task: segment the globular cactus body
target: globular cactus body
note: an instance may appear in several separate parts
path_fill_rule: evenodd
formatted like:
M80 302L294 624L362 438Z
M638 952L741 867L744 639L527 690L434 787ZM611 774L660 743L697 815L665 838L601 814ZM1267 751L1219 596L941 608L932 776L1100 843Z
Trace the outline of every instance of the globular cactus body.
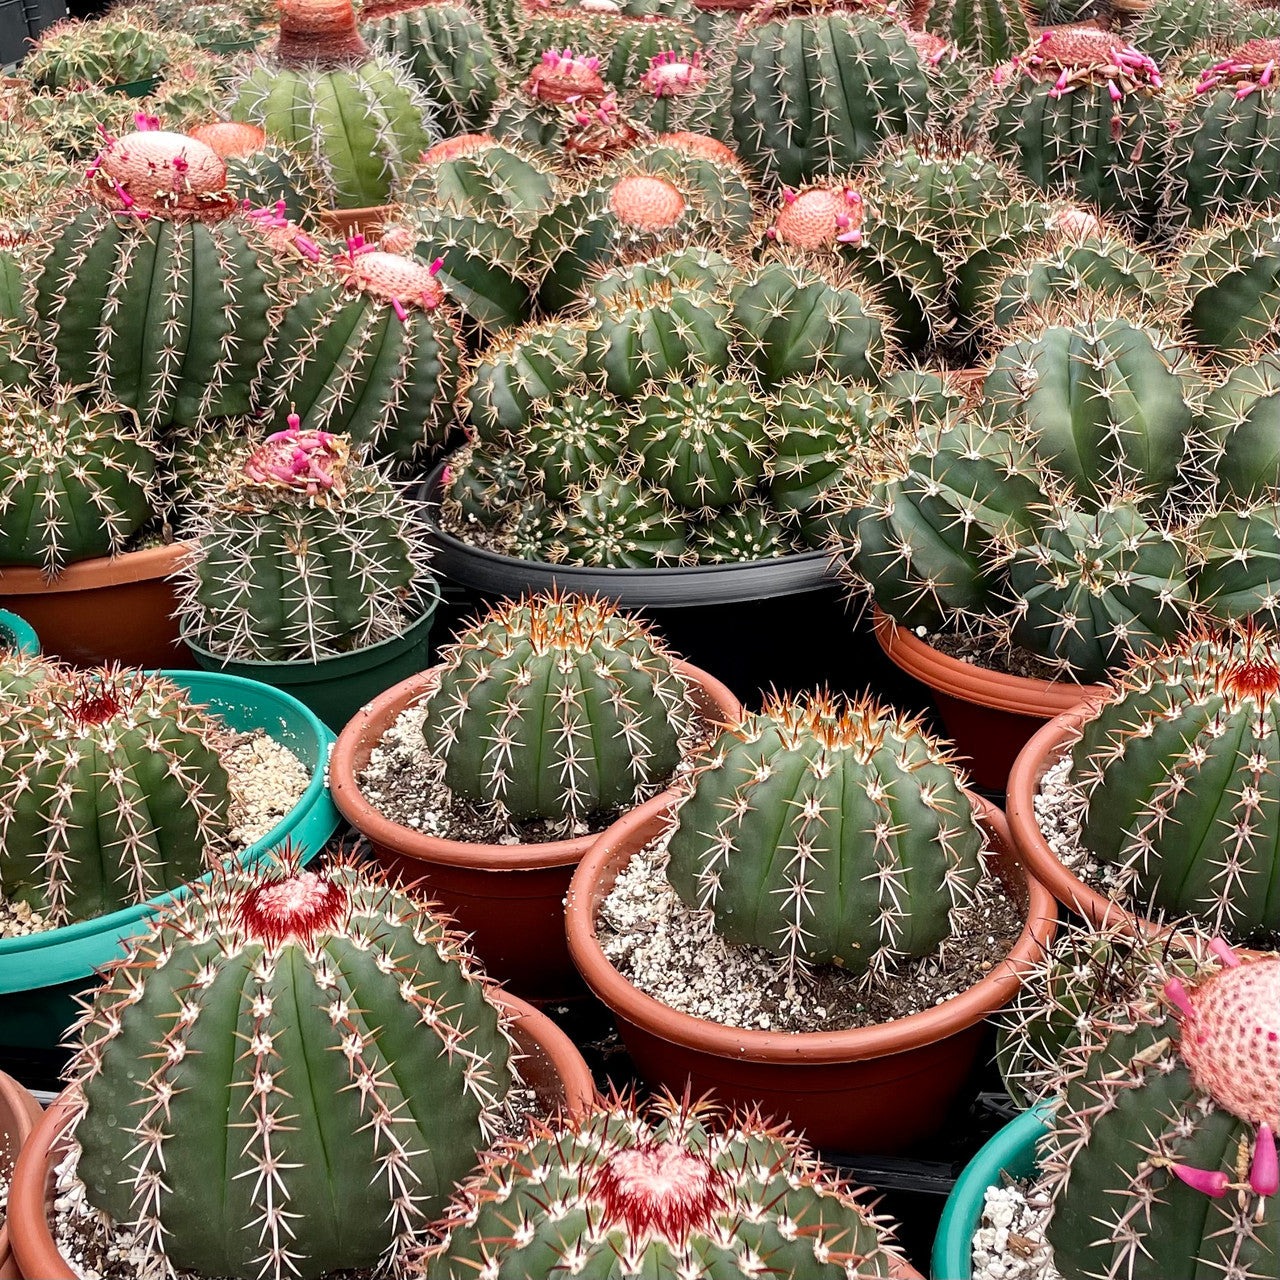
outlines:
M995 66L1012 58L1027 45L1029 37L1028 19L1022 4L1014 0L914 0L910 7L910 21L913 26L951 43L977 58L982 66Z
M648 569L683 563L690 557L687 541L687 525L661 492L625 475L606 475L584 487L573 487L563 508L539 513L535 519L543 528L537 539L547 550L546 558L555 562L610 568Z
M1205 430L1213 456L1211 467L1220 496L1246 500L1263 497L1268 490L1280 490L1280 351L1260 353L1257 358L1230 371L1224 381L1210 391L1204 406Z

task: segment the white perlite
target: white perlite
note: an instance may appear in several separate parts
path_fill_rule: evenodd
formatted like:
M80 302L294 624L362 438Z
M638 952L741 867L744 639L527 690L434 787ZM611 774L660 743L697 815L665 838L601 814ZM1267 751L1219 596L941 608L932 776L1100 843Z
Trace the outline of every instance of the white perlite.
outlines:
M1100 863L1089 849L1083 845L1081 837L1082 818L1087 801L1080 787L1071 777L1072 756L1066 754L1042 775L1039 789L1033 799L1034 814L1041 832L1050 849L1060 862L1082 880L1117 900L1126 895L1134 877L1133 872L1122 866Z
M1062 1280L1053 1264L1052 1249L1045 1236L1048 1201L1032 1197L1021 1185L1015 1183L1008 1186L993 1186L986 1189L983 1212L972 1242L972 1273L975 1280Z

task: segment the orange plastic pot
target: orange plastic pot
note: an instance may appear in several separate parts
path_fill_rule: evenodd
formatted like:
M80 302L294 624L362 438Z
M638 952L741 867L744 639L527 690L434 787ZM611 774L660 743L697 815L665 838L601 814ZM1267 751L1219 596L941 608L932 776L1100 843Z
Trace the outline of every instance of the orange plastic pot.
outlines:
M42 1116L42 1110L32 1095L16 1081L0 1071L0 1163L6 1170L12 1168L28 1137ZM17 1280L21 1274L10 1250L7 1219L0 1219L0 1280Z
M384 816L364 799L356 782L375 747L403 711L424 697L436 676L433 668L394 686L365 706L341 732L330 759L330 784L333 800L344 817L368 840L382 867L400 883L431 895L471 937L471 946L491 976L526 998L544 1002L583 994L565 939L563 903L576 866L595 841L595 836L526 845L474 844L437 838L401 825ZM742 708L732 693L714 677L687 663L678 664L703 715L716 722L737 720Z
M9 1221L13 1252L21 1275L42 1280L76 1280L76 1275L58 1248L49 1222L55 1188L55 1169L69 1147L68 1127L75 1113L69 1089L54 1102L32 1132L14 1171L9 1202ZM499 990L493 997L514 1016L513 1037L522 1056L519 1067L527 1084L533 1088L543 1109L550 1115L558 1110L583 1111L594 1103L596 1095L588 1067L570 1040L551 1020L527 1004ZM204 1177L202 1171L183 1171L187 1176Z
M595 933L600 906L630 858L663 830L669 820L670 797L657 797L605 831L576 871L567 901L567 930L572 957L591 990L614 1012L619 1030L641 1077L680 1096L690 1086L694 1097L710 1091L728 1105L759 1106L765 1115L789 1120L817 1147L831 1151L870 1153L900 1151L939 1131L974 1065L983 1040L985 1020L1009 1001L1056 933L1056 905L1051 895L1028 875L1016 856L1002 812L974 795L975 812L989 837L988 864L1025 912L1024 927L1010 952L981 980L942 1005L890 1022L846 1031L791 1033L734 1028L674 1010L635 987L607 960Z
M895 665L929 687L944 724L975 784L984 790L1004 791L1015 758L1042 723L1103 692L1102 686L1056 682L1001 673L942 654L877 608L874 614L874 631L883 651Z
M70 564L53 580L32 566L0 568L0 608L20 614L38 632L45 654L84 666L114 662L147 667L183 667L191 665L187 649L180 641L175 612L177 605L173 584L167 580L176 570L191 544L177 543Z

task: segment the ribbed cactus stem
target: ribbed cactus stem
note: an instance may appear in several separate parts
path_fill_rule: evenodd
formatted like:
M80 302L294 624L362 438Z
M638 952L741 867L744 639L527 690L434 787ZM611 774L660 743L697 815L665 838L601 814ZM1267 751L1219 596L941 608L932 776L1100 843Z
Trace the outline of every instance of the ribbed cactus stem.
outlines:
M281 65L296 68L335 68L363 60L369 51L357 28L357 20L351 0L280 0L279 35L275 53Z
M1276 81L1280 62L1280 38L1272 39L1259 38L1247 42L1228 57L1203 69L1195 88L1195 94L1202 95L1225 85L1235 88L1235 99L1240 100L1269 87Z

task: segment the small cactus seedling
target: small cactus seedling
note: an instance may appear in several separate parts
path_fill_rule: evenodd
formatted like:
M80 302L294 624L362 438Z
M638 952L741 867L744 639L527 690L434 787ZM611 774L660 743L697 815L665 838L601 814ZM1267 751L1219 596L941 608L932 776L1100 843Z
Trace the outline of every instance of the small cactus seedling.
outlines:
M414 1272L428 1280L469 1280L476 1275L587 1275L747 1277L765 1275L784 1280L851 1280L856 1277L887 1277L903 1264L886 1223L820 1167L803 1143L753 1113L726 1115L707 1103L679 1103L665 1095L643 1109L623 1098L554 1125L537 1124L523 1140L508 1141L486 1157L480 1171L461 1187L443 1224L444 1239L424 1251Z
M181 612L192 638L215 653L235 659L272 662L311 661L397 637L421 615L426 557L414 507L375 467L351 459L349 438L301 428L295 417L288 429L268 437L227 474L199 511L195 528L196 551L182 566Z
M451 791L510 820L548 819L567 825L595 814L628 808L666 784L689 745L694 711L685 679L676 668L674 658L642 624L603 601L553 596L535 596L492 610L443 653L438 681L427 696L424 733L431 755L443 762L443 777Z
M1236 956L1220 939L1213 945L1222 967L1203 966L1190 980L1171 965L1160 981L1092 1028L1061 1088L1052 1132L1040 1148L1041 1190L1052 1200L1047 1232L1061 1274L1122 1280L1161 1280L1196 1269L1238 1280L1261 1280L1276 1273L1280 1260L1276 1135L1280 1122L1276 1082L1280 1075L1280 956Z
M10 900L28 903L59 925L136 905L198 877L214 863L227 827L229 779L210 738L210 722L167 680L135 670L102 669L81 672L59 671L28 690L28 702L0 704L0 886Z
M568 395L539 405L539 412L521 437L527 472L552 502L567 500L576 486L591 487L594 480L601 479L617 468L621 460L626 438L626 414L621 406L601 396L588 393Z
M80 1022L71 1079L80 1105L73 1135L79 1151L77 1171L90 1203L133 1230L141 1247L162 1258L161 1268L275 1280L313 1280L325 1273L368 1267L405 1246L444 1207L453 1189L497 1136L513 1074L508 1022L460 939L424 906L352 863L331 860L321 872L303 870L297 855L288 851L245 870L226 869L161 914L107 972Z
M1083 725L1080 738L1071 748L1073 777L1084 791L1081 840L1104 864L1123 866L1129 877L1131 899L1177 916L1190 915L1210 929L1244 940L1257 930L1280 930L1280 907L1274 888L1280 869L1276 852L1280 831L1280 797L1275 786L1275 760L1280 749L1280 640L1275 633L1244 627L1218 634L1192 634L1173 647L1131 667L1117 679L1105 703Z
M883 975L902 958L927 954L951 934L951 911L968 901L982 873L981 852L985 844L962 780L943 745L928 735L922 725L868 699L850 704L821 694L802 699L770 697L762 710L725 729L710 751L709 761L688 784L670 833L668 879L690 908L711 910L717 931L731 942L762 946L785 961L791 981L805 965L837 963L855 975Z

